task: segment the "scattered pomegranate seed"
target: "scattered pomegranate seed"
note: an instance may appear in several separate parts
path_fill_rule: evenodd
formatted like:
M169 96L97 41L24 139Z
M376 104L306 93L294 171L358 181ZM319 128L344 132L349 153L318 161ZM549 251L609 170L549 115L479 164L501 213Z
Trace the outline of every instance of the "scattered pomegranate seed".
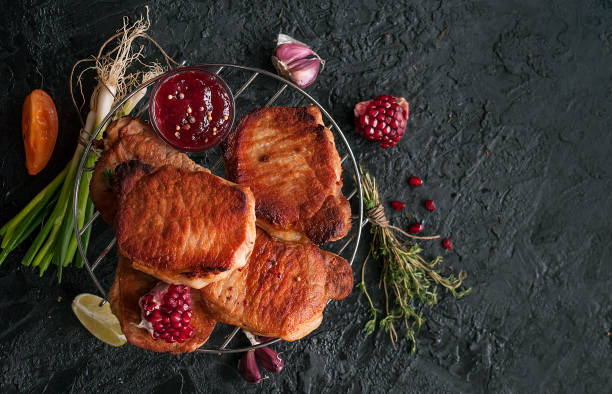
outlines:
M448 237L447 237L443 239L442 243L443 247L449 250L453 250L453 245L451 239Z
M358 103L354 108L355 124L356 131L368 140L379 142L382 148L388 148L396 145L405 133L406 125L409 115L409 106L407 101L401 97L396 97L389 95L380 95L374 99Z
M421 186L423 183L420 177L413 176L409 178L409 182L410 186L415 187Z
M432 212L436 210L436 207L433 200L427 200L425 203L425 207L428 211Z
M141 310L142 325L148 330L154 339L162 339L169 343L177 342L182 343L194 335L194 330L190 323L192 314L190 288L182 285L172 285L162 282L158 282L158 284L146 294L140 298L139 303Z
M405 205L405 203L398 201L391 201L391 203L390 203L393 209L400 211L404 209Z
M421 232L423 228L423 225L420 223L414 223L408 227L408 231L413 234L417 234Z

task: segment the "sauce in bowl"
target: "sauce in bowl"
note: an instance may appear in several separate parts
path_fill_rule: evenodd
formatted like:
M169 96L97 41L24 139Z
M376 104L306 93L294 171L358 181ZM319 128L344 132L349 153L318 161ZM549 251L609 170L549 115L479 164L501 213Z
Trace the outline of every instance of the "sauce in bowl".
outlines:
M232 127L234 119L234 98L227 84L218 76L204 67L193 66L179 68L166 74L156 85L151 94L149 109L150 118L154 129L161 138L174 147L180 150L190 152L201 152L218 145L227 135Z

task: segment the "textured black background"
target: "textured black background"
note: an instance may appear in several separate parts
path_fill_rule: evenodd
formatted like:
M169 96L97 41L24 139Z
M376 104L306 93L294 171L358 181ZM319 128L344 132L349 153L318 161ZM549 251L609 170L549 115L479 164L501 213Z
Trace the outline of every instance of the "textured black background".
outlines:
M122 15L137 16L151 5L152 34L174 57L190 62L228 62L271 69L269 58L279 30L311 44L329 63L310 92L325 105L346 132L359 160L379 179L385 201L404 200L416 217L425 220L426 232L452 236L456 250L446 253L436 241L426 244L428 252L445 256L444 266L466 269L474 293L459 302L444 294L438 307L422 309L428 320L418 337L418 353L410 355L405 341L394 351L384 333L368 337L361 332L367 314L363 298L356 290L346 301L329 304L322 327L298 343L281 345L287 365L282 374L272 376L257 387L266 391L345 392L610 392L612 388L611 325L612 225L612 135L612 4L609 0L567 1L331 1L315 5L282 1L258 4L247 0L195 4L175 1L136 1L87 3L74 0L61 2L39 1L5 2L0 17L0 185L0 222L5 222L64 166L74 149L78 123L67 91L69 70L76 60L92 54L120 25ZM99 342L82 328L69 308L75 294L95 291L84 270L68 270L59 286L51 274L39 280L37 272L20 265L24 247L15 251L0 269L0 391L187 392L256 390L242 381L235 368L238 356L158 355L130 346L114 349ZM39 176L31 177L26 174L19 122L24 95L41 86L54 97L60 115L61 133L51 163ZM353 103L383 93L405 96L412 106L407 134L395 149L382 150L351 132ZM407 186L407 178L415 173L424 178L425 186L415 190ZM421 207L424 198L435 198L439 210L430 215ZM406 226L409 220L393 212L393 223ZM359 268L369 239L367 234L355 266ZM367 277L373 289L377 282L375 265ZM100 274L112 278L112 267Z

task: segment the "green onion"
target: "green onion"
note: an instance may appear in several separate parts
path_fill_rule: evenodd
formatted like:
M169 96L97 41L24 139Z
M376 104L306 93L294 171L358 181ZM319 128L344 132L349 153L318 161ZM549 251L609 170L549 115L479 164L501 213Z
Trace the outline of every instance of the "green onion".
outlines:
M0 230L0 235L4 235L3 241L0 247L5 248L11 237L14 229L26 216L31 215L31 211L38 205L43 204L43 205L53 197L55 192L64 179L67 171L67 167L58 174L54 180L50 183L40 192L12 219L3 226Z
M81 238L82 242L83 251L87 252L90 237L93 224L88 227L84 233ZM86 206L85 217L91 218L94 212L94 208L92 200L88 200ZM84 262L83 258L80 253L77 253L75 264L75 267L82 268Z
M95 65L86 69L96 69L98 83L91 97L88 116L81 133L80 141L69 164L14 217L0 228L1 244L0 263L38 228L40 229L22 260L22 265L38 267L41 277L51 264L57 267L58 282L61 282L62 270L74 261L75 266L82 267L83 260L79 252L76 259L77 243L74 228L73 193L79 165L85 150L84 144L117 102L135 85L155 77L164 71L158 64L149 65L149 71L130 74L126 72L135 61L141 62L142 46L133 47L134 40L142 38L152 41L160 50L169 66L170 59L160 47L146 33L149 27L148 10L147 6L147 17L138 19L131 27L125 24L121 30L103 44L96 57L79 61L74 65L70 78L70 90L75 107L80 111L75 101L72 81L75 69L82 62L92 61ZM80 186L76 202L78 218L77 222L79 229L92 218L95 208L89 196L89 185L92 175L92 171L84 171L80 180ZM119 110L119 114L129 114L146 93L146 89L142 89ZM81 239L84 252L86 252L91 232L91 225L83 234ZM86 160L86 167L93 167L97 157L91 152ZM119 45L106 51L107 45L117 38ZM81 72L76 80L82 93ZM101 131L96 138L101 138Z

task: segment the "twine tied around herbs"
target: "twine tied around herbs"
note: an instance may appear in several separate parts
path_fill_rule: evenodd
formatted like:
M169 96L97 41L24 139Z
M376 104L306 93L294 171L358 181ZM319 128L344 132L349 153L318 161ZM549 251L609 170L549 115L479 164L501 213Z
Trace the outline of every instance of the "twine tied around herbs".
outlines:
M372 208L366 210L366 215L369 222L374 225L384 228L388 228L398 232L403 235L414 239L429 240L435 239L439 239L441 237L439 235L429 236L419 236L412 234L406 232L397 226L391 225L387 217L386 218L384 207L379 201L377 205L376 203Z

